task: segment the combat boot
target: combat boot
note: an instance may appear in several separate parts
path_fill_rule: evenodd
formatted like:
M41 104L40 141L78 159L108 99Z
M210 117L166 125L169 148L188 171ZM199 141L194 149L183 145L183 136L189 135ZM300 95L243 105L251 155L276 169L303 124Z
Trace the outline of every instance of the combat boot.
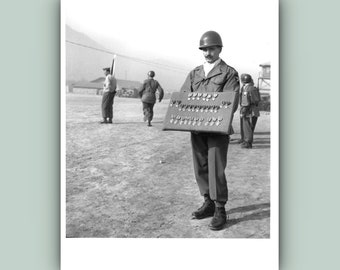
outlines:
M102 124L107 124L108 122L106 118L104 118L103 121L99 122Z
M215 211L215 205L213 201L209 198L205 198L205 200L202 206L194 212L192 214L192 218L195 219L202 219L213 216Z
M252 148L252 143L248 142L245 142L241 144L241 148L245 148L250 149Z
M212 230L219 230L223 229L226 224L226 214L225 207L216 207L215 212L210 224L209 223L209 228Z

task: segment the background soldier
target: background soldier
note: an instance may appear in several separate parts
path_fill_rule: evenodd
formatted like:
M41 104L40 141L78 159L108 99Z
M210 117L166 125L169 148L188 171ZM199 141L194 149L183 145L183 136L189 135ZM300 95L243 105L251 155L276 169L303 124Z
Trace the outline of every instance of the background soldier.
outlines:
M254 135L254 132L258 118L260 115L260 111L259 104L261 100L261 98L260 93L258 88L254 86L254 83L252 77L249 75L251 78L251 83L254 88L253 90L253 94L254 102L251 106L252 114L252 130Z
M155 71L149 71L148 74L148 79L146 79L140 89L139 88L139 93L142 101L143 107L144 121L148 121L148 126L152 126L151 122L153 118L153 108L156 101L156 92L158 89L159 93L159 97L158 99L160 103L163 98L164 94L164 92L158 81L153 79L155 75Z
M112 123L113 113L113 107L114 97L116 93L116 90L117 82L113 75L110 74L110 68L103 68L105 76L105 80L103 86L102 106L101 104L102 112L103 121L100 123L104 124L108 123Z
M258 105L259 101L259 95L258 91L255 87L252 78L249 74L241 74L241 81L243 85L241 89L240 98L240 107L241 105L240 114L240 129L241 137L240 142L242 148L252 148L253 138L253 134L259 113Z
M226 216L225 205L228 200L228 191L225 170L227 163L227 154L229 142L229 135L222 135L210 133L199 133L191 132L191 139L195 176L201 194L204 198L204 203L198 210L192 213L193 219L201 219L212 216L214 216L209 226L211 230L219 230L225 227L226 221ZM222 50L222 40L219 34L214 31L208 31L202 35L200 40L199 49L203 51L203 55L206 61L204 64L197 67L189 73L181 89L181 92L213 92L232 91L236 93L234 103L233 113L237 110L239 94L239 79L237 71L233 68L225 63L219 56Z

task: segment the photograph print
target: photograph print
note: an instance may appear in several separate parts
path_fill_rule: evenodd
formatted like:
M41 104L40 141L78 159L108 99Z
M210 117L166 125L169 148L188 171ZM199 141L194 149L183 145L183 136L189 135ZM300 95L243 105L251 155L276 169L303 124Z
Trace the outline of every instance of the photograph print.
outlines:
M62 247L69 252L68 243L100 241L105 239L115 243L129 240L172 239L184 240L195 239L222 239L227 246L230 241L252 239L251 245L268 245L277 251L278 241L278 103L278 2L269 0L211 1L172 1L138 0L114 1L104 0L90 1L67 0L61 4L61 122L62 129L61 165L61 229Z

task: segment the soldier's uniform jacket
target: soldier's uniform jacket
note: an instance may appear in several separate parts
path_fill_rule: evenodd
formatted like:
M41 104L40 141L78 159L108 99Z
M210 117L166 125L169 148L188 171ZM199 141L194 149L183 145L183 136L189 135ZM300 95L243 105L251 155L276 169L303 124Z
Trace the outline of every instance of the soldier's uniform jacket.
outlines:
M233 111L236 111L238 106L239 92L240 87L238 74L236 70L232 67L228 65L222 60L205 76L203 65L201 65L192 70L187 77L180 91L183 92L221 92L232 91L236 92Z
M193 158L195 175L200 191L201 195L208 194L212 200L223 202L228 201L228 191L225 173L229 140L229 136L225 135L209 133L191 132L191 141L193 152ZM205 76L204 66L201 65L192 70L187 77L180 91L183 92L226 92L231 91L235 92L234 104L233 111L235 112L238 106L239 92L240 86L238 74L236 70L228 65L221 59ZM230 126L229 135L233 134L232 126Z
M106 76L103 86L103 92L107 92L114 93L116 92L117 82L115 78L110 74Z
M142 102L149 103L155 103L156 101L156 92L158 89L159 93L159 101L163 100L164 92L157 80L151 79L146 79L143 84L139 90L139 94L141 98Z
M257 95L256 90L253 84L251 83L247 83L242 86L240 93L240 104L241 108L245 107L249 109L247 111L246 109L247 115L245 115L249 117L252 116L259 116L258 99L256 96Z

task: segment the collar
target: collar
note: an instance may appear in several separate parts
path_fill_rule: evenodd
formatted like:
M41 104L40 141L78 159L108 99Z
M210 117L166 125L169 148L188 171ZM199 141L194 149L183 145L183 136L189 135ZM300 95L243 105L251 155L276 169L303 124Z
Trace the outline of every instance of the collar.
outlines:
M222 60L220 58L215 61L215 62L210 64L210 63L205 62L203 65L203 69L205 74L205 76L207 79L215 76L221 74L221 71L219 67Z
M221 58L218 58L215 62L211 63L209 63L205 61L203 64L204 65L214 66L218 65L221 61Z
M218 65L221 61L221 60L219 57L215 62L211 63L205 62L203 63L203 67L205 75L205 77L208 77L208 75L213 68Z

